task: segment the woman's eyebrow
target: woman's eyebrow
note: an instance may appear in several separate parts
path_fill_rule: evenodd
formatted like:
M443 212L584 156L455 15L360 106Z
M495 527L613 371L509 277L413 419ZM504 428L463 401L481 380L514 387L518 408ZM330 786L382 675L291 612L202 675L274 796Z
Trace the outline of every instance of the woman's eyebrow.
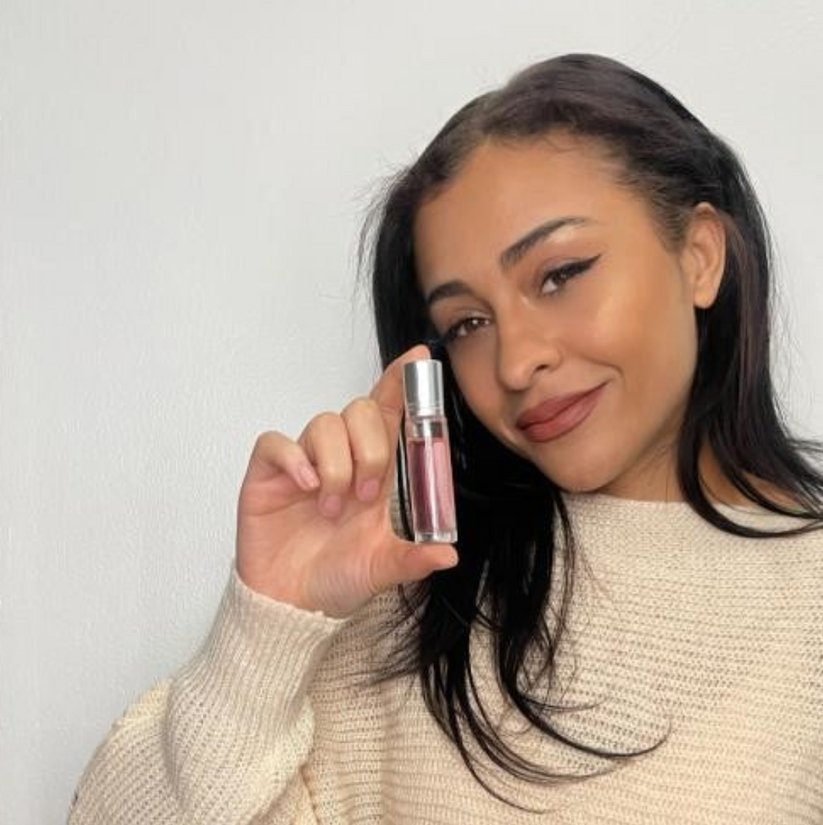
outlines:
M591 223L590 219L582 216L565 216L544 222L531 230L501 253L499 257L499 262L501 269L506 270L512 267L520 260L537 244L561 228L570 225L585 225Z
M586 225L591 223L591 219L581 216L563 216L540 224L532 229L504 250L499 257L499 262L501 269L505 270L509 269L525 256L533 247L561 228L571 225ZM426 306L430 308L436 301L463 294L468 294L472 291L465 282L455 279L444 283L436 287L425 299Z

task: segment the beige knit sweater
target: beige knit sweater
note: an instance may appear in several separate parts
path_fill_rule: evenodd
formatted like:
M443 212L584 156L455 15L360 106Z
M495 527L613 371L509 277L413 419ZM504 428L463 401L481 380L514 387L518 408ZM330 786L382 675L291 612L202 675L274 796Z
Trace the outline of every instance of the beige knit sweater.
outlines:
M579 540L580 558L569 629L551 695L569 706L590 705L561 715L556 722L570 736L596 746L627 750L663 741L655 751L582 781L539 786L514 779L496 768L484 773L495 788L522 805L545 811L530 815L497 801L478 785L423 705L416 679L368 687L360 679L391 646L373 636L397 597L386 593L344 622L279 603L248 590L233 571L212 630L201 651L173 677L144 694L113 727L82 776L70 818L71 825L153 825L161 823L301 823L451 823L516 825L520 823L712 823L823 823L823 532L787 539L743 539L714 529L683 503L637 502L590 493L565 496ZM537 734L504 705L490 667L488 638L480 631L472 639L481 696L504 736L519 752L557 771L592 772L605 764ZM724 513L767 529L792 522L770 514L722 507Z

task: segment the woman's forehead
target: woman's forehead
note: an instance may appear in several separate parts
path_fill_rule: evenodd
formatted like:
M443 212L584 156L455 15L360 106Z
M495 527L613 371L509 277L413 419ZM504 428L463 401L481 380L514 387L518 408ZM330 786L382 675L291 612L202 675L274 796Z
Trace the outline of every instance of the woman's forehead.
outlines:
M477 148L451 182L421 206L415 215L413 234L416 259L421 270L444 265L454 256L464 257L466 251L490 245L499 251L546 223L562 222L571 228L601 223L622 206L630 195L616 181L613 170L598 151L579 141L557 144L544 141L521 145L486 143Z

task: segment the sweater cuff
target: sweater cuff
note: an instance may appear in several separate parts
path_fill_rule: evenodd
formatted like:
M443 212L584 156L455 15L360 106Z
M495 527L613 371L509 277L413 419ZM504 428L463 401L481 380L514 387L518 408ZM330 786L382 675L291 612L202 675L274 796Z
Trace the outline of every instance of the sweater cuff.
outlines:
M300 712L313 677L335 635L349 620L332 618L320 612L311 612L270 598L254 591L241 580L233 562L230 576L212 629L202 648L190 663L177 675L177 687L187 694L196 693L204 705L215 710L222 707L240 727L252 726L265 737L276 737L282 729L293 724Z

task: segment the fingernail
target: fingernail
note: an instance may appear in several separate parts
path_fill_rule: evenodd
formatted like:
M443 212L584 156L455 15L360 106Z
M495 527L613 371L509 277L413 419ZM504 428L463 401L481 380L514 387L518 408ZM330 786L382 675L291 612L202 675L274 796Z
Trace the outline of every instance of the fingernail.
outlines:
M376 497L379 491L379 482L375 479L371 479L360 484L358 492L358 497L363 501L371 501Z
M304 463L299 465L297 468L298 479L302 487L307 490L315 489L319 486L320 481L314 469L309 465Z
M342 498L337 495L332 495L325 498L320 504L320 509L323 515L329 518L334 518L339 515L342 509Z
M459 555L455 552L447 560L443 560L438 566L438 569L444 570L449 569L454 567L458 564L459 560Z

